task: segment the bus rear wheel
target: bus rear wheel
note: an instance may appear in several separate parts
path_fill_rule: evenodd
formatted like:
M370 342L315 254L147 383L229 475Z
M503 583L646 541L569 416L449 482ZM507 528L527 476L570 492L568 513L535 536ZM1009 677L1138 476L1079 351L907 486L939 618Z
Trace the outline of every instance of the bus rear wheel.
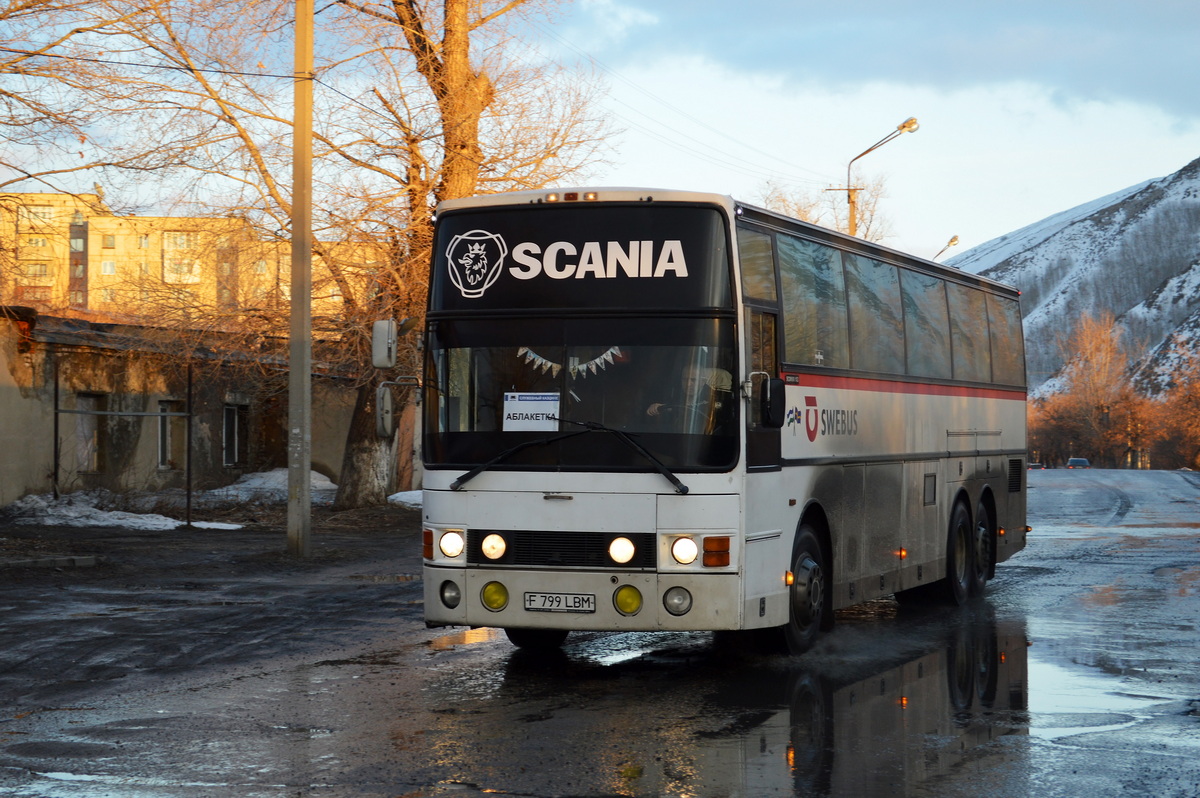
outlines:
M505 633L512 644L524 650L537 651L546 651L558 649L570 633L566 630L515 628L505 628Z
M783 628L783 637L787 651L793 655L802 654L813 646L823 626L830 599L827 588L827 563L823 549L812 528L806 525L801 527L797 534L791 571L793 578L789 591L789 621Z
M991 572L993 552L993 534L991 516L985 504L981 500L976 509L973 542L971 595L982 595Z
M974 533L971 526L971 518L966 506L961 502L956 502L950 520L947 542L945 587L944 593L948 602L954 605L963 605L971 595L976 576L977 567L976 563Z

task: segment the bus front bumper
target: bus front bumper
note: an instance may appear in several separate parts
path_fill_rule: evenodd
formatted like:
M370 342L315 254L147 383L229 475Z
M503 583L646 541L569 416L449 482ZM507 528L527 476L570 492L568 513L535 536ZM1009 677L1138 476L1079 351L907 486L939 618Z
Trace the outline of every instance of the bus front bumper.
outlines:
M738 573L571 572L557 571L448 568L424 565L424 602L426 623L430 626L460 625L478 627L626 631L688 630L692 631L727 630L742 628L740 584ZM485 597L494 608L485 606Z

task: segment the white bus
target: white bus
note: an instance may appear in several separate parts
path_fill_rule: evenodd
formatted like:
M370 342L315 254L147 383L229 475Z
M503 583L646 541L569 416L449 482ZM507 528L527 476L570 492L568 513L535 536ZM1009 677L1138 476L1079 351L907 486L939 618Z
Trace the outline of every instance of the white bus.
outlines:
M503 628L514 645L533 648L558 646L572 630L749 630L793 653L805 651L832 622L834 610L884 596L940 596L959 604L982 592L995 567L1025 545L1025 370L1018 294L1014 289L720 196L693 192L601 188L502 194L445 202L438 208L427 317L424 386L424 580L426 624Z

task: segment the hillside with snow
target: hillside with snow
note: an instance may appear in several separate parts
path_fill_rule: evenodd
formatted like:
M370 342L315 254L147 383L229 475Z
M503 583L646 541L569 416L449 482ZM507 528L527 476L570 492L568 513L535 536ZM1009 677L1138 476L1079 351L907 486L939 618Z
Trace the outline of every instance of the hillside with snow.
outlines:
M1139 354L1141 374L1161 389L1179 343L1193 349L1200 344L1200 158L1170 176L1149 181L1058 214L974 248L948 261L949 265L1014 285L1021 291L1027 343L1027 367L1031 393L1048 384L1063 364L1063 346L1081 317L1111 312L1127 343Z

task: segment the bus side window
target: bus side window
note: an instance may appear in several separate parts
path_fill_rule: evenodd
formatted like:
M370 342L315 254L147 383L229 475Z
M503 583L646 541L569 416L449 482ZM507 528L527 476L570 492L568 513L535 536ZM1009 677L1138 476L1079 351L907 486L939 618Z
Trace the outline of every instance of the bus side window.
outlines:
M991 381L991 359L985 294L980 290L948 281L947 288L949 299L954 375L954 379L981 382Z
M952 377L950 337L945 284L941 278L906 269L901 269L901 284L904 307L905 335L908 373L915 376L948 379Z
M987 298L993 369L993 378L994 382L1016 385L1025 385L1025 372L1022 321L1018 302L1000 296L989 294Z
M785 360L789 363L837 368L849 368L849 354L845 284L841 257L838 250L815 242L779 234L778 239L784 320Z
M853 369L898 374L905 373L904 333L897 267L858 255L845 253L846 285L849 300L851 364Z
M746 300L757 300L768 303L776 303L777 297L771 235L740 227L737 232L738 238L739 259L742 271L743 294Z

